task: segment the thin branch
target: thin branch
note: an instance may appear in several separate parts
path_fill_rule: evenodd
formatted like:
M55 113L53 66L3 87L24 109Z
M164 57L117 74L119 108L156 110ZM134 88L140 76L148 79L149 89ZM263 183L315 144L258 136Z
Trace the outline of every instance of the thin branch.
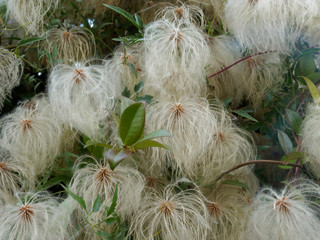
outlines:
M219 74L220 74L225 71L239 63L248 59L252 57L253 57L269 53L275 52L277 51L264 51L266 52L261 52L251 55L250 55L239 60L230 65L215 73L209 76L208 78L211 78Z
M267 164L274 164L278 165L289 166L301 168L304 167L300 164L292 163L287 163L282 161L270 160L257 160L253 161L249 161L238 165L225 172L218 177L215 181L217 181L219 180L226 175L231 172L238 169L248 165L254 164L258 164L262 163Z

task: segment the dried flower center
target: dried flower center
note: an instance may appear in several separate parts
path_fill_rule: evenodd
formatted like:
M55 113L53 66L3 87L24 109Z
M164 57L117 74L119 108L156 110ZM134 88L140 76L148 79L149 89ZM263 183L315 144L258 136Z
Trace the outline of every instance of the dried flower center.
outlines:
M160 213L164 214L167 217L172 215L174 210L174 207L172 203L168 201L163 201L160 205L159 209Z
M149 7L153 6L153 1L146 1L146 6Z
M71 35L71 33L67 31L64 31L62 34L62 38L67 41L70 39Z
M223 133L219 132L219 133L213 135L215 136L219 139L218 140L222 142L225 141L225 137Z
M291 205L287 202L286 203L286 198L284 197L282 198L277 200L277 201L274 206L274 210L277 206L279 208L277 209L281 212L283 212L287 214L289 213L289 209L287 208Z
M36 109L36 105L34 101L30 101L23 106L31 110L35 110Z
M182 116L182 115L185 111L181 104L175 104L171 109L174 115L174 118L178 118Z
M176 8L174 11L175 14L180 18L184 17L183 16L183 12L185 11L181 8Z
M246 60L247 64L249 68L255 68L257 65L257 60L253 58L250 58Z
M4 171L3 172L8 170L8 168L5 163L0 163L0 171Z
M32 128L31 123L33 122L29 119L25 119L21 121L22 128L23 132L27 131L27 130Z
M134 60L132 56L127 54L125 56L124 54L121 58L123 64L127 63L134 64Z
M156 179L152 177L150 177L150 176L146 178L146 186L149 187L153 187L151 188L155 187L156 181Z
M177 44L178 42L179 44L182 39L182 35L180 31L178 30L175 31L174 30L171 36L170 35L169 41L173 40L177 41Z
M248 0L250 4L254 4L258 2L258 0Z
M109 171L108 170L104 168L105 169L101 169L97 175L97 178L100 183L107 182L111 179L111 175Z
M217 218L221 213L221 211L216 203L212 202L211 203L207 205L207 208L209 212L210 216L215 217L213 218Z
M32 209L30 205L26 204L25 206L21 207L19 211L19 215L21 215L22 219L30 222L33 215L34 215L34 211Z
M73 78L76 84L78 84L83 80L86 78L85 74L84 74L82 69L75 69L75 73L76 73L74 77Z

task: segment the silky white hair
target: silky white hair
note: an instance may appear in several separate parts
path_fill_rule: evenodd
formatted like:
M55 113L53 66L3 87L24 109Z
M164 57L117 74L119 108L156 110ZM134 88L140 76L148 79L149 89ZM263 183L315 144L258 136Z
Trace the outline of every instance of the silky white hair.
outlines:
M282 52L288 52L290 48L290 43L293 43L299 35L298 29L290 28L290 13L287 0L228 0L225 7L225 14L227 26L230 31L242 46L258 51L276 50Z
M209 83L214 89L214 93L215 97L221 100L224 100L232 97L232 106L236 106L240 103L243 98L244 94L243 81L243 74L241 66L235 65L227 70L209 79ZM212 38L210 42L210 64L207 69L207 75L209 76L216 73L226 67L234 63L242 58L240 48L235 39L229 36L225 35L221 35Z
M248 210L250 203L247 198L246 190L241 187L222 183L217 183L213 188L205 191L207 192L206 196L208 200L206 204L209 217L209 221L212 231L212 235L207 239L233 240L240 239L241 234L245 231L248 217Z
M176 184L170 184L162 191L155 191L151 192L144 197L136 214L133 222L130 227L129 232L136 240L153 239L187 239L202 240L206 238L210 230L207 220L208 216L206 213L206 206L203 200L201 193L196 190L179 191Z
M121 46L116 49L113 54L112 59L106 61L105 66L109 76L113 83L119 85L122 91L126 86L131 91L131 95L134 91L134 86L141 81L144 80L144 55L143 51L144 51L143 43L139 43L132 46ZM136 77L131 67L134 67L137 75Z
M90 218L98 223L106 218L106 207L110 207L115 189L116 185L118 185L118 196L117 205L115 212L125 220L130 220L134 211L139 207L142 192L145 186L145 179L142 174L137 171L136 169L119 165L113 170L111 170L106 159L99 161L89 156L83 156L77 160L75 167L76 170L70 184L70 190L83 198L86 203L89 213L92 209L93 204L99 193L102 203L100 211L92 215ZM86 159L92 162L85 162Z
M253 210L252 210L248 224L247 235L252 237L252 239L290 239L294 240L307 239L314 240L319 238L318 229L320 222L318 218L319 208L319 186L308 180L298 179L286 184L284 188L280 191L276 191L271 188L264 188L259 192L254 201L252 206Z
M89 58L94 57L95 51L95 42L93 34L88 30L84 28L73 28L69 29L65 28L51 28L46 34L46 38L47 46L48 50L51 54L56 46L57 52L57 56L56 56L58 60L62 60L64 64L73 64L77 62L85 61Z
M172 152L158 148L153 148L152 147L148 165L157 172L161 169L164 173L166 171L168 159L173 168L179 168L180 171L187 176L194 177L197 175L199 165L203 165L204 157L208 150L208 146L212 140L212 134L217 131L217 121L215 116L210 109L208 100L201 98L185 98L163 100L159 100L155 104L148 106L147 110L146 127L149 132L159 129L164 129L170 132L173 136L173 138L167 138L161 141L167 144L172 148Z
M319 127L320 119L320 106L319 106L315 104L312 104L308 106L306 116L301 127L301 131L300 136L301 134L302 141L301 145L303 150L304 151L309 155L307 156L306 157L306 161L311 169L312 172L317 176L319 175L320 171L320 151L319 147L320 139L320 132L318 131Z
M6 97L9 96L13 88L19 85L20 81L23 71L23 63L21 59L17 57L14 53L7 50L1 47L0 48L0 111L3 106L3 102Z
M66 231L60 220L64 213L60 211L59 214L58 201L54 198L50 197L45 193L41 192L39 193L21 193L17 194L17 199L15 203L6 204L0 208L1 213L0 218L0 239L15 240L20 239L31 240L41 240L46 239L53 240L64 239L67 235Z
M59 3L59 0L7 0L7 7L9 15L12 17L21 25L26 29L27 33L30 33L34 35L40 35L42 34L45 23L44 19L46 15L51 9L56 9Z
M284 74L286 70L283 64L283 59L281 58L279 53L274 52L252 57L239 64L240 70L237 74L243 76L241 79L241 85L245 95L252 105L255 110L261 108L261 103L264 99L267 93L272 93L277 92L284 83Z
M18 106L13 112L0 119L0 127L1 131L0 136L2 147L10 153L10 155L19 161L28 169L36 174L36 175L41 174L52 164L58 154L61 145L59 140L61 135L61 123L54 114L52 109L46 97L40 96L36 96L35 98Z
M145 91L155 97L159 97L171 95L180 97L185 96L205 96L206 82L205 67L207 66L210 54L206 37L202 31L194 25L183 20L176 22L171 22L165 18L151 23L146 27L144 36L145 44L145 64L144 68L146 75Z
M107 126L107 117L110 115L108 111L114 109L115 98L117 94L113 84L109 79L106 73L104 65L90 64L90 60L84 63L77 63L73 66L61 64L54 67L49 78L48 91L50 102L54 110L61 120L66 124L93 139L100 139L105 135L105 131L101 129L101 125Z

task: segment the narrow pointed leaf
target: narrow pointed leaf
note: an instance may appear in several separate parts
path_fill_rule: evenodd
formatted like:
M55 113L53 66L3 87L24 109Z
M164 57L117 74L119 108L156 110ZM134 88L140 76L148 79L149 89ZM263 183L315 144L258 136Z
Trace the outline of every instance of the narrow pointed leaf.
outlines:
M68 193L71 197L75 199L82 207L85 210L87 210L85 201L84 200L84 199L77 195L67 188L65 186L61 185Z
M171 135L168 131L164 130L160 130L162 129L154 131L141 139L135 144L137 144L146 140L157 138L164 137L173 137L172 134Z
M278 130L278 139L282 149L285 154L286 155L287 155L293 151L293 145L288 135L284 132L280 130Z
M302 123L302 119L298 113L288 109L287 111L287 115L291 125L294 130L297 134L299 134L301 125Z
M305 81L306 82L315 103L319 105L320 101L320 94L317 88L311 80L303 76L302 77Z
M157 147L161 148L168 149L168 146L164 144L162 144L156 141L152 140L145 140L140 142L135 145L134 144L134 149L136 150L145 148L150 147Z
M241 116L251 120L255 122L259 122L259 121L250 115L245 111L243 110L234 110L236 111L232 111L234 112Z
M115 188L113 196L112 203L107 212L107 217L111 215L114 211L116 207L117 203L118 195L118 183Z
M91 140L89 140L85 143L87 144L83 147L85 148L89 148L87 147L94 146L103 147L111 149L114 147L112 146L107 144L101 143L96 142Z
M98 194L93 206L93 210L91 211L95 212L98 212L102 204L100 197L100 195Z
M107 4L103 4L104 6L109 8L120 14L126 18L139 29L140 29L140 26L139 25L135 20L131 14L122 9L118 7L112 6Z

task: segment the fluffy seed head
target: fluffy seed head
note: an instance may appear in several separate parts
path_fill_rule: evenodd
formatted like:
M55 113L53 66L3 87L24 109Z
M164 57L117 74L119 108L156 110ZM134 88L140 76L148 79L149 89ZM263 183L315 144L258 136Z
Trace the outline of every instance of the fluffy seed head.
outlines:
M67 125L94 139L99 139L105 134L100 125L106 126L107 122L108 110L112 110L114 105L114 99L117 94L113 84L106 75L104 65L89 65L89 61L82 64L78 63L73 66L63 65L58 65L54 67L50 75L48 90L50 102L54 110L60 119Z
M252 205L253 209L249 220L247 233L254 239L292 239L294 240L303 239L307 236L308 239L318 239L318 235L317 230L320 223L318 217L319 207L319 186L306 180L298 180L289 183L279 192L278 192L270 188L263 188L258 194Z
M23 64L21 59L19 58L13 53L7 50L0 47L0 111L3 106L3 102L6 97L10 95L11 91L15 86L19 85L20 81L23 71Z
M145 64L144 69L146 74L145 87L145 91L154 96L158 97L172 95L180 97L185 96L201 96L205 94L206 87L205 68L207 66L209 57L209 48L204 33L195 26L182 20L178 22L171 22L165 19L155 21L147 26L145 32Z
M320 108L318 105L314 104L308 107L307 113L305 118L301 129L302 143L302 148L308 155L306 159L312 171L317 177L320 172L320 148L319 150L320 136L319 126L320 120Z
M58 208L58 203L56 199L49 197L43 193L37 193L35 194L29 193L17 195L16 203L6 204L1 208L0 225L1 229L0 234L1 239L15 240L18 239L32 239L36 240L47 239L57 240L66 238L66 231L60 220L63 215Z
M62 60L66 64L72 64L76 62L84 61L89 58L94 56L95 52L95 42L92 33L84 28L73 28L69 29L65 28L53 28L48 31L46 35L47 44L49 52L52 52L56 45L57 48L57 59Z
M7 0L7 7L9 15L17 21L21 25L28 31L26 32L35 35L41 35L43 31L45 21L44 19L46 15L50 9L54 9L58 6L59 2L58 0Z
M46 97L41 96L37 96L28 102L24 103L19 106L11 113L1 118L0 123L1 132L0 137L3 148L10 153L10 155L19 161L27 169L36 173L34 174L41 174L49 166L59 153L60 147L61 123L54 114L52 109Z
M129 232L136 240L149 239L196 239L194 240L206 239L209 231L207 220L206 207L199 192L184 191L176 192L175 187L178 187L174 184L170 184L162 191L154 191L144 197L136 214L135 219L130 228Z
M169 159L171 164L174 168L178 167L186 176L193 177L197 174L198 166L202 164L208 146L211 140L211 136L216 130L217 123L216 118L212 111L210 110L208 101L206 99L198 98L181 98L177 100L162 100L148 107L147 112L148 113L146 122L148 131L153 131L157 129L165 129L173 135L173 138L167 138L163 141L172 147L172 152L156 148L151 149L151 155L149 159L149 164L150 168L158 172L160 169L165 172L167 167L167 162Z
M253 49L257 51L276 50L282 52L287 52L290 48L290 43L293 43L299 35L298 29L291 28L290 19L289 5L286 0L265 0L261 1L239 0L228 0L225 7L225 14L227 26L231 32L242 46Z
M85 200L88 208L92 207L97 195L99 194L103 203L100 211L93 215L92 219L97 222L102 221L105 216L105 207L109 207L111 204L116 185L118 184L118 197L116 211L123 219L130 219L132 214L139 206L142 191L145 185L145 179L138 171L132 168L119 166L113 171L110 169L106 160L99 162L96 160L89 157L81 157L76 164L76 170L70 185L70 189ZM82 160L87 159L92 159L92 163L83 164Z

